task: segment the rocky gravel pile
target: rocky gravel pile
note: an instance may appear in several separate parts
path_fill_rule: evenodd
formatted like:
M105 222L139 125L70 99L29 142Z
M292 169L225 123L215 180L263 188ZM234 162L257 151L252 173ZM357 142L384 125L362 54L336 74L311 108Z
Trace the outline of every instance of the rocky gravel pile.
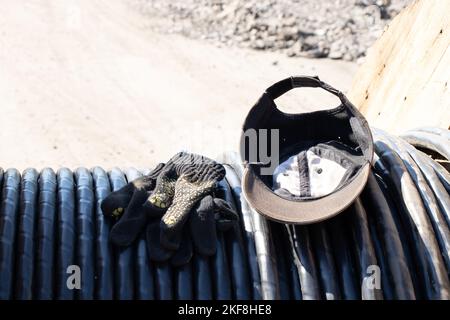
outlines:
M356 60L364 56L368 48L381 34L387 23L412 0L265 0L160 0L130 0L141 11L152 17L154 27L163 32L182 34L192 38L207 39L219 45L246 47L258 50L282 51L291 56L301 56L315 58L329 57L333 59Z

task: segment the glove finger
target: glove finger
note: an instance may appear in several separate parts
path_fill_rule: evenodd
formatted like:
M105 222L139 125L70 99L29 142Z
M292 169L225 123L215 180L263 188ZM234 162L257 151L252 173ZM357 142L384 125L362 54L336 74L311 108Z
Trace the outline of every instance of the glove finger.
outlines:
M155 220L148 224L146 230L147 250L149 259L155 262L164 262L168 260L172 256L174 252L166 249L161 246L160 239L160 233L159 220Z
M168 163L164 168L161 173L157 178L155 187L153 191L148 198L145 204L145 207L149 215L155 217L161 217L162 215L171 204L174 196L175 185L177 177L174 168Z
M222 231L226 231L230 229L239 219L238 215L231 207L228 202L220 198L214 198L215 214L215 219L217 223L218 228Z
M198 205L193 211L189 221L190 223L190 228L192 239L196 252L205 256L211 256L216 253L217 245L217 237L216 224L214 214L214 204L212 196L209 195L202 199Z
M213 181L208 181L193 183L187 180L186 176L182 176L177 179L175 186L175 194L171 205L161 219L161 228L168 237L172 237L181 230L188 218L190 213L197 202L213 189L215 182Z
M161 164L148 175L143 176L130 182L120 189L109 194L101 203L101 207L103 214L107 216L120 217L128 206L136 190L145 190L149 192L154 188L155 180L151 175L158 170L162 164Z
M102 201L101 206L102 211L104 215L117 218L123 214L125 209L128 205L130 201L135 190L133 183L129 183L118 190L111 193Z
M147 222L148 217L142 205L147 197L147 191L143 189L135 191L131 200L123 215L120 219L112 228L110 234L110 238L112 243L119 246L129 246L138 236L145 226Z
M193 255L193 248L192 244L188 230L184 227L182 234L182 239L179 248L171 258L171 264L176 267L182 266L188 263L191 259Z
M180 246L182 239L182 228L176 230L172 230L165 228L163 223L161 220L160 227L160 240L161 246L168 250L177 250L181 247Z

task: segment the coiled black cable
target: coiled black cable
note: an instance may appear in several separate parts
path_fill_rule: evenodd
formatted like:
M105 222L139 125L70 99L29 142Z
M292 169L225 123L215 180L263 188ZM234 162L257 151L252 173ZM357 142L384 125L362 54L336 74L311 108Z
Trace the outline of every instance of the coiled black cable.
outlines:
M376 149L374 168L363 192L351 207L332 219L312 226L291 226L267 221L248 206L240 186L241 168L234 158L226 167L227 177L221 183L216 195L226 200L240 214L239 224L232 230L218 233L216 256L208 258L195 255L190 263L180 267L172 267L167 263L153 263L148 259L145 237L141 236L132 247L126 248L112 247L109 241L109 231L114 222L102 215L100 203L112 191L148 172L131 168L123 172L116 167L107 173L101 168L71 170L63 167L56 173L48 167L39 173L33 169L26 169L22 175L15 169L0 170L0 299L259 299L264 298L299 299L446 299L449 295L448 230L449 226L450 176L444 168L402 140L388 136L384 138L375 135ZM69 266L79 266L81 275L81 286L78 290L68 286L74 271ZM365 285L371 275L367 272L373 266L380 268L380 286Z
M56 174L51 168L46 168L41 171L39 178L39 192L37 225L36 240L37 247L36 254L36 262L35 277L36 283L35 287L36 295L35 299L48 300L54 298L54 273L55 241L56 211Z
M33 293L34 255L35 257L34 227L37 214L38 180L39 173L34 169L31 168L24 171L22 175L20 201L19 218L18 225L16 250L17 254L16 264L15 289L15 299L26 300L32 299Z
M56 289L56 299L65 300L71 300L74 296L74 291L70 289L67 283L67 271L71 272L70 266L75 265L76 231L76 226L75 183L72 171L67 168L60 168L57 173L57 196L56 241Z
M113 250L111 245L109 242L109 234L111 226L111 221L107 220L104 216L100 206L102 201L111 191L110 183L106 171L99 167L95 167L91 171L93 179L94 193L96 201L95 204L95 285L95 298L102 300L109 300L113 299L114 285L114 263Z

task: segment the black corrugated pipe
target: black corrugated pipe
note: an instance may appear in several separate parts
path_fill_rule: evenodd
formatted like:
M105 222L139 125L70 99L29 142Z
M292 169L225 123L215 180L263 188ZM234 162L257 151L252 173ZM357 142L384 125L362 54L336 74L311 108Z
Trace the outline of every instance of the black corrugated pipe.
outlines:
M216 195L227 201L239 214L240 220L235 229L218 233L216 256L209 258L195 256L190 263L182 267L173 267L166 263L153 263L148 259L145 239L141 236L132 247L118 249L109 243L109 233L113 222L103 216L100 203L108 194L149 171L130 168L123 171L115 167L107 172L98 166L92 169L78 168L73 172L65 167L55 172L47 167L38 173L35 169L27 169L21 175L16 169L0 170L0 299L299 299L450 299L450 175L444 167L402 139L374 129L376 151L373 169L363 192L348 209L330 220L307 226L288 225L267 220L248 204L241 190L242 165L237 153L226 153L223 158L227 174ZM449 133L443 129L421 128L405 136L420 148L438 151L445 157L450 145ZM80 289L72 289L70 276L78 268L82 275ZM428 139L416 140L426 134ZM430 140L434 135L441 138Z

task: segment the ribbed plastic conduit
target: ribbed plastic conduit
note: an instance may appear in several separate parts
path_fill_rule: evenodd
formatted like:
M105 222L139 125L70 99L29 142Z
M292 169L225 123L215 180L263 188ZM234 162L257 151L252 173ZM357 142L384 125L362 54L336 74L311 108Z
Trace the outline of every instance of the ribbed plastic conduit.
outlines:
M20 198L17 243L16 247L17 251L15 285L15 299L27 300L32 299L33 295L34 258L35 252L34 232L35 218L37 214L38 176L38 172L34 169L28 169L23 172L22 177Z
M109 193L148 172L131 168L123 172L116 167L107 173L99 166L92 169L79 168L73 172L66 168L59 169L57 173L47 167L39 173L34 169L27 169L21 175L16 169L0 170L0 299L262 299L412 299L416 298L449 299L450 239L449 233L450 189L450 174L436 162L401 139L390 136L380 131L375 131L375 147L374 168L362 193L349 209L329 220L312 226L295 226L269 222L250 207L243 196L240 184L242 167L236 154L226 154L226 179L221 182L216 196L225 199L241 215L239 225L227 232L218 232L217 254L209 259L195 255L189 264L176 268L167 263L157 264L149 262L144 235L134 245L127 248L117 248L110 245L109 234L113 221L104 217L100 206L101 202ZM424 127L416 136L440 135L439 150L449 150L448 132ZM81 289L73 290L68 285L74 270L70 266L79 266L81 274ZM368 272L374 266L380 269L380 279L367 285L367 281L373 280Z
M20 173L15 169L8 169L3 175L2 196L0 206L0 299L11 299L13 295L13 282L15 270L14 261L15 257L14 242L16 234L16 223L19 207L20 185Z
M73 173L67 168L60 168L57 173L57 208L56 235L57 239L56 254L56 298L62 300L70 300L74 298L74 291L69 288L67 284L67 272L73 272L69 267L75 264L76 233L75 212L76 208L75 203L75 183Z

